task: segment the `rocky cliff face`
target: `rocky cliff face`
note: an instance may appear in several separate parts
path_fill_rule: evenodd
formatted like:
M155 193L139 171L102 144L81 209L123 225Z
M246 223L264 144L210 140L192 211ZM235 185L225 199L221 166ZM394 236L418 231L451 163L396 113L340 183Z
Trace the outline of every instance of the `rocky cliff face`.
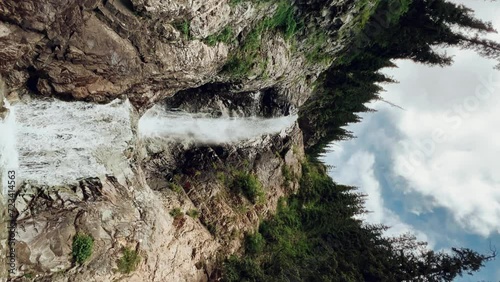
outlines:
M292 114L310 96L314 82L328 64L308 62L305 54L315 47L303 36L294 41L285 40L279 32L262 34L261 56L266 58L266 64L257 71L236 79L222 69L230 55L238 50L243 39L259 21L275 12L277 5L272 2L257 3L249 1L233 4L225 0L194 1L172 0L29 0L25 1L5 0L0 3L0 72L6 84L5 98L13 103L50 97L70 101L83 101L91 103L108 103L116 99L129 100L134 107L130 112L130 130L132 136L118 163L104 164L107 173L54 185L47 185L26 181L19 185L15 200L18 227L17 250L18 269L12 280L21 281L205 281L218 279L217 265L228 255L239 252L245 233L255 229L260 219L274 213L278 199L297 190L304 155L301 130L295 125L277 134L268 135L235 144L179 144L139 137L137 126L138 119L153 105L209 114L214 117L227 116L256 116L269 117ZM297 6L308 24L336 30L348 25L352 1L333 1L327 4L319 4L314 1L297 1ZM246 172L256 176L263 188L266 201L254 203L231 189L231 182L237 172ZM71 246L73 237L79 232L91 235L95 239L92 257L83 266L72 262ZM118 271L117 260L122 257L124 248L135 249L141 258L136 270L129 274ZM207 38L222 31L230 26L235 41L207 44ZM342 48L342 41L326 41L325 52L333 54ZM0 96L0 118L6 112ZM199 215L181 215L195 209Z

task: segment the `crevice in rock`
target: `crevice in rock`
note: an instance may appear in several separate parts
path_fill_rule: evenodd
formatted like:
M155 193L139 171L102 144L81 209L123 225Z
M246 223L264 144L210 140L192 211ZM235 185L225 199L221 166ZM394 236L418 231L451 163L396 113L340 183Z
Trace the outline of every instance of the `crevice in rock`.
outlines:
M40 76L39 72L32 66L31 66L27 68L27 69L29 76L28 80L26 82L26 86L32 93L39 94L39 92L37 86Z
M294 109L293 105L282 95L278 89L273 87L262 89L259 91L252 91L244 92L238 91L238 86L231 83L209 83L199 87L183 90L178 92L172 97L165 99L164 105L168 108L176 108L193 113L197 112L208 113L215 117L224 116L234 116L245 117L254 116L267 118L291 115Z

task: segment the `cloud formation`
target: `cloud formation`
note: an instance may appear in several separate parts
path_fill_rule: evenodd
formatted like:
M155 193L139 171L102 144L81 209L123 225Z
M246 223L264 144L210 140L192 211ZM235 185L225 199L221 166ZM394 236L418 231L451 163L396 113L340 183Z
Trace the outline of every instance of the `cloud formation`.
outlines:
M431 247L434 244L426 234L403 222L398 215L386 207L382 194L382 188L378 180L375 175L374 169L375 163L375 155L365 150L359 150L348 156L342 154L346 151L339 149L336 153L340 157L346 160L342 162L342 168L332 175L334 179L341 183L347 183L359 187L360 192L368 195L365 204L365 208L370 212L362 216L367 222L374 223L383 223L391 228L384 233L389 236L397 236L404 233L410 232L416 235L419 240L427 241Z
M469 231L486 236L500 231L500 177L497 172L500 153L500 114L500 73L491 69L492 63L475 56L457 55L455 66L447 69L437 69L430 72L426 67L404 63L404 73L419 73L422 89L415 93L414 82L401 81L401 85L388 87L387 100L396 99L395 94L399 94L397 103L406 111L391 112L396 127L403 136L392 149L392 159L395 173L408 181L408 186L401 188L420 193L431 198L435 207L443 207L452 212L456 221ZM433 83L436 70L441 72L440 83ZM388 107L377 106L382 111L386 111ZM450 89L454 89L454 96L449 96ZM414 95L421 95L415 103ZM391 91L396 86L398 91Z
M332 146L333 151L324 156L326 163L337 167L331 171L332 178L340 183L357 186L364 193L368 194L366 207L373 212L366 216L367 221L392 226L391 235L409 231L416 233L421 240L429 240L438 249L445 249L452 245L464 245L482 251L488 251L488 239L493 239L493 244L497 244L500 237L500 174L498 174L500 153L500 96L500 72L493 69L496 62L480 58L475 52L452 49L447 52L454 56L455 63L450 67L443 68L418 65L409 61L397 61L398 68L385 71L401 83L392 85L384 85L387 91L382 95L384 99L405 108L401 110L379 101L369 105L379 112L364 114L364 122L348 127L359 138ZM477 17L487 20L491 18L495 27L500 31L500 5L486 1L459 1L476 10ZM495 267L487 268L475 278L500 280L500 274ZM500 33L488 36L494 40L500 40Z

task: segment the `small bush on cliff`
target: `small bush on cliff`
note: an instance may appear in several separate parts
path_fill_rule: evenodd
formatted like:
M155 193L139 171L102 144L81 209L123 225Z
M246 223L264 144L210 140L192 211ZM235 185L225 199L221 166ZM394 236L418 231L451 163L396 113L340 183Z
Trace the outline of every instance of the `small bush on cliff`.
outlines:
M235 6L244 1L242 0L230 0L229 3L231 6Z
M91 256L94 242L93 238L89 235L88 235L81 233L77 233L73 239L72 250L72 254L74 261L80 264L84 263Z
M186 40L187 40L191 39L190 28L190 21L186 20L185 21L176 23L173 24L176 29L179 30Z
M209 35L206 39L205 37L205 42L210 46L215 46L218 42L222 42L228 44L232 41L234 36L232 28L228 26L226 26L222 31L217 34Z
M180 194L180 193L184 192L183 188L179 185L175 183L169 183L168 186L168 188L175 192Z
M224 272L222 281L229 282L252 281L264 281L260 279L264 276L264 275L259 264L255 260L248 258L244 258L240 259L233 255L228 260L224 262Z
M263 190L262 185L256 177L250 173L237 171L233 176L234 177L230 187L234 192L241 193L250 201L254 204L263 202L265 199L265 195Z
M195 219L199 217L199 211L196 209L191 209L186 212L186 214L192 218L196 218Z
M176 208L172 209L169 213L173 218L174 216L174 219L178 219L182 217L184 214L180 208Z
M293 180L293 176L291 171L288 165L284 164L282 167L282 174L286 182L289 182Z
M123 256L119 259L117 263L118 269L121 273L123 273L127 274L132 272L135 271L141 259L137 251L133 250L129 248L124 248L123 251Z
M266 60L263 56L261 51L262 39L263 35L270 32L281 32L286 40L290 40L295 35L299 28L299 23L294 13L294 6L287 0L282 0L277 3L277 8L272 17L264 19L257 23L254 27L246 36L239 49L229 57L223 68L223 71L236 78L241 78L249 75L254 68L258 66L261 72L261 75L265 75L265 68L267 64Z
M294 8L289 1L284 0L279 2L277 9L273 17L268 20L266 24L269 29L273 29L278 30L282 32L285 39L288 40L294 36L298 29L299 25L294 15Z
M262 235L258 232L253 233L255 234L247 234L245 238L245 249L248 254L257 254L262 252L264 248L265 244L265 240Z

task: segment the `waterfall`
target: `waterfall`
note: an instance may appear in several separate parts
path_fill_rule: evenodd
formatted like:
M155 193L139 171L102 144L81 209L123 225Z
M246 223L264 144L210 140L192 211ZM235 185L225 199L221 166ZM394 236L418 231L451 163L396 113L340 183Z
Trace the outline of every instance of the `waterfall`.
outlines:
M7 171L13 170L17 172L18 164L18 154L16 146L16 111L15 107L12 107L7 100L4 100L5 106L7 110L7 115L2 119L0 116L0 180L2 184L2 194L7 195L8 189L8 185Z
M207 114L193 113L189 113L181 111L168 111L159 106L154 106L139 120L139 131L142 137L151 138L159 138L175 142L206 144L214 144L235 143L258 137L265 135L279 133L284 130L291 127L297 119L297 115L284 116L267 119L256 117L224 117L214 118Z
M260 105L261 101L260 102L261 92L259 91L252 93L252 99L251 112L251 116L253 117L257 117L258 114L260 109Z
M127 167L127 161L123 152L132 145L133 137L131 119L131 103L117 100L105 105L100 105L82 102L65 102L57 100L50 101L44 100L33 100L26 102L19 102L13 107L17 114L17 149L19 153L19 169L18 176L19 180L29 180L40 184L53 185L67 184L86 177L98 177L107 174L118 174Z
M6 184L5 172L16 168L17 183L26 180L45 185L59 185L73 183L79 179L89 177L99 177L108 174L118 175L130 167L125 152L135 146L135 136L132 130L132 107L129 102L116 100L106 105L101 105L82 102L65 102L57 100L34 100L20 101L13 105L6 103L10 113L0 123L0 163L2 170L2 183ZM257 117L256 113L250 117L234 117L226 116L215 118L210 113L189 113L182 111L167 110L160 106L155 106L139 119L138 132L142 138L159 138L158 145L163 146L175 142L191 144L222 144L256 140L264 135L282 133L293 125L297 119L296 115L285 116L266 119ZM256 95L254 100L258 100L260 96ZM3 184L4 194L7 187ZM256 112L258 106L253 106Z

